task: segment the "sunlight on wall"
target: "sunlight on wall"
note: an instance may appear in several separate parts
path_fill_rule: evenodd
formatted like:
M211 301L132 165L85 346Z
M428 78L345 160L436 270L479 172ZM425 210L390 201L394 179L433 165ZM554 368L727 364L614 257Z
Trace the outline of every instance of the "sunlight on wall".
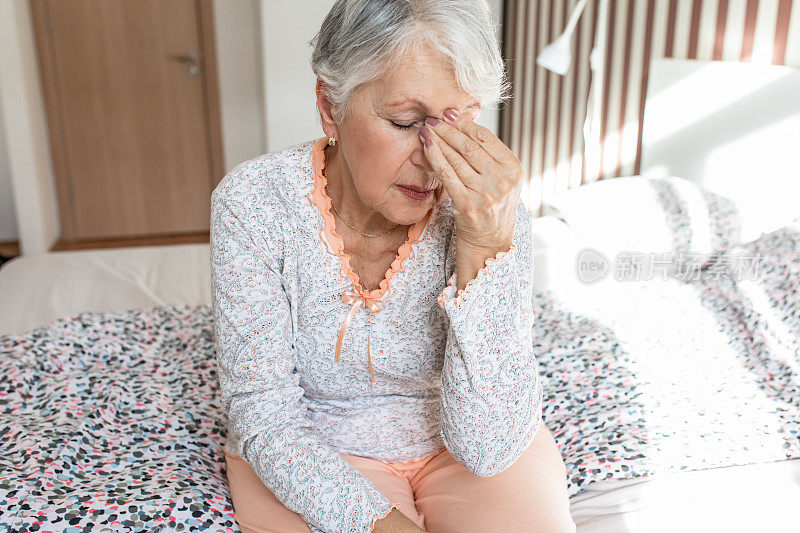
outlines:
M679 176L699 183L708 189L733 200L738 206L742 220L742 240L747 241L785 225L800 215L796 200L800 195L800 160L798 153L800 132L800 70L791 67L718 61L711 62L663 59L654 61L648 92L642 140L643 154L641 175L652 175L651 167L665 168L668 175Z
M760 232L775 229L785 224L792 214L800 217L800 158L797 153L800 148L800 108L796 113L743 134L710 150L704 161L703 186L724 195L735 201L740 208L745 221L758 221L758 228L745 231L750 236L757 237Z
M747 97L793 74L795 70L788 67L763 68L757 65L747 65L748 68L757 70L758 75L743 76L740 68L733 68L728 64L714 63L699 67L696 72L677 79L673 78L673 73L682 72L682 64L672 69L670 63L665 63L654 72L652 83L658 88L648 95L645 110L648 127L646 140L648 144L654 144L662 141L743 100ZM757 112L757 108L751 108L750 112Z

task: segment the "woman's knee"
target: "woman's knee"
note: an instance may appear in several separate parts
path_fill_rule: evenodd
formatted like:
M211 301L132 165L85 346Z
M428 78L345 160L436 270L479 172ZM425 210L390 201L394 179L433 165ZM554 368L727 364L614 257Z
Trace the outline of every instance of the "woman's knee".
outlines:
M570 513L566 468L554 438L543 423L530 445L514 463L504 471L492 477L482 478L473 475L447 452L430 464L430 468L420 479L417 489L417 504L425 515L428 531L435 533L449 531L505 531L563 533L572 533L577 529Z
M531 504L536 513L536 526L535 531L548 532L562 532L567 533L576 531L576 526L571 516L567 480L567 470L560 451L554 437L547 426L542 422L530 446L520 459L528 464L520 464L520 470L525 470L533 474L532 481L536 486L529 489L535 496Z
M542 421L533 440L526 453L533 453L541 463L541 464L561 473L563 476L564 487L566 490L567 472L563 457L552 433Z

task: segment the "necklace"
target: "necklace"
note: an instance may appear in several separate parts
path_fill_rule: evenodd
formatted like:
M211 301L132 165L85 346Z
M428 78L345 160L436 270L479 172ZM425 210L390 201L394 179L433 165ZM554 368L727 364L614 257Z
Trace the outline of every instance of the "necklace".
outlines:
M335 214L349 227L357 232L361 235L367 237L376 237L385 235L395 230L401 224L397 224L397 225L391 229L383 233L377 234L370 234L364 233L347 222L338 212L331 201L331 207ZM331 196L328 190L327 183L325 189L327 195L330 199ZM325 177L325 169L323 169L322 173Z

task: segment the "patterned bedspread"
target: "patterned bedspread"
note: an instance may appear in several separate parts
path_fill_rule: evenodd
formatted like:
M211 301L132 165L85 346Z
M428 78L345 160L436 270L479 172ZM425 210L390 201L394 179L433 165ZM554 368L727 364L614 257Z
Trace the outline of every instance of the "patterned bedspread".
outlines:
M14 531L180 531L238 531L227 486L223 447L225 434L217 394L217 381L211 308L207 306L183 307L162 306L114 313L84 313L17 336L0 337L0 481L0 522Z
M800 458L800 230L787 227L720 254L690 280L671 276L588 285L578 295L546 291L535 293L535 343L545 386L544 420L556 438L567 466L570 497L595 481L638 478L669 471L690 470ZM212 317L210 306L162 306L111 313L82 313L20 335L0 337L0 523L14 531L67 531L100 530L153 531L192 530L237 531L225 476L223 415L217 398ZM719 274L735 255L760 257L754 276L741 278Z

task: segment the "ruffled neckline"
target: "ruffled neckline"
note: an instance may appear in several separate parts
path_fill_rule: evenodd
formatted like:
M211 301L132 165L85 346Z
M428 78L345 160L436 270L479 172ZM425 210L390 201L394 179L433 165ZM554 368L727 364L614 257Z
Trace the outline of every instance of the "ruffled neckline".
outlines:
M386 272L378 288L368 291L361 286L358 276L350 265L350 256L344 250L344 241L335 228L335 220L331 212L332 201L325 191L327 179L322 172L325 166L325 154L324 149L328 142L328 137L321 137L312 148L312 162L314 178L314 186L312 191L309 195L309 199L317 208L322 216L323 228L320 233L320 238L324 235L341 262L341 275L345 278L351 280L355 290L365 298L378 300L388 291L391 280L396 274L403 271L405 261L412 253L414 244L422 238L432 217L435 207L430 209L428 214L409 228L407 240L399 247L395 258Z

